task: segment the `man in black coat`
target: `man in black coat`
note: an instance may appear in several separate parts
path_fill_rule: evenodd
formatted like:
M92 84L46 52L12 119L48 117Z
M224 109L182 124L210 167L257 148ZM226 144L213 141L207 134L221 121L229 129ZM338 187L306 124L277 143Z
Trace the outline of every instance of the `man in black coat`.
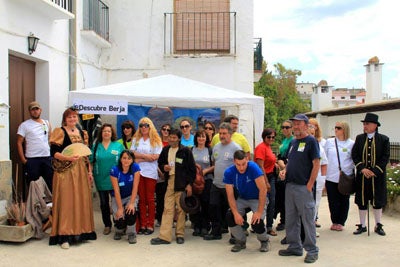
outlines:
M385 235L381 222L382 212L382 208L386 205L387 199L386 172L386 166L389 160L390 150L389 138L382 134L378 133L378 128L380 124L378 120L378 115L371 113L367 113L363 122L364 133L357 136L352 151L352 158L356 167L356 187L355 202L359 208L360 224L357 225L358 228L352 233L357 235L367 231L366 224L365 224L368 206L369 201L372 205L376 224L375 229L376 233L383 236Z
M192 185L196 175L196 168L194 158L191 149L180 144L182 133L177 129L171 129L168 139L169 139L169 145L163 148L158 160L158 167L163 172L167 186L164 201L164 208L160 230L159 237L151 239L151 245L170 244L172 239L172 229L175 210L177 214L177 224L175 230L176 241L179 245L184 243L185 222L186 215L180 204L180 198L185 190L188 197L192 196Z

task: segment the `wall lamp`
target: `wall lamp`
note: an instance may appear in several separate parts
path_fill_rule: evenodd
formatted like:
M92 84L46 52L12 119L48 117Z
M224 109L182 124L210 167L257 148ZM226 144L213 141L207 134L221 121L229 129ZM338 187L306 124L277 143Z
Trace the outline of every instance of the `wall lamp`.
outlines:
M28 51L30 56L33 52L35 52L38 42L40 39L37 37L33 35L35 34L31 33L30 34L27 38L28 38Z

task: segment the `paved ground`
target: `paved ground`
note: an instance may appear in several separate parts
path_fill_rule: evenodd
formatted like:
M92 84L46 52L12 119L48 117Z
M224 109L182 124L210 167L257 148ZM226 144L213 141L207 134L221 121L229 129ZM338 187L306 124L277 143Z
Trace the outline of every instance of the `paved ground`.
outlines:
M22 244L0 242L0 266L114 266L211 266L304 266L303 257L284 257L278 256L278 250L286 247L280 244L285 232L278 232L278 237L271 237L271 251L264 253L258 252L259 244L254 234L251 234L247 241L247 249L238 253L229 252L231 247L228 243L229 236L225 234L222 240L216 241L205 241L198 237L192 237L192 231L188 226L184 245L179 245L174 242L169 245L150 246L150 239L157 236L157 230L152 236L138 236L138 243L134 245L129 245L127 240L113 241L113 234L106 236L102 235L103 228L99 211L96 207L95 216L98 240L74 246L65 251L58 246L48 246L48 238L37 240L32 239ZM387 234L384 238L375 234L372 229L369 237L366 233L356 237L352 233L358 220L358 213L352 198L348 222L343 232L334 232L329 230L330 224L327 198L323 196L320 209L320 222L323 226L317 230L321 234L317 241L320 249L319 260L312 266L398 266L400 259L399 249L400 241L400 217L384 215L382 223ZM371 225L375 222L371 211Z

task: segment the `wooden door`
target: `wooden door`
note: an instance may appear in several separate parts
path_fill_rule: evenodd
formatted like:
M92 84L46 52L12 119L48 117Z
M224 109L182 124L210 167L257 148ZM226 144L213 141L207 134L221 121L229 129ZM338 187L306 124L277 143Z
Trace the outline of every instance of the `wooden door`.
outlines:
M18 181L16 185L17 193L25 198L27 191L25 184L23 180L22 169L18 155L16 143L17 137L17 130L20 123L30 118L27 108L30 102L35 101L35 62L9 55L9 95L10 111L9 124L10 158L12 161L12 175L14 183L16 182L16 169L18 165Z

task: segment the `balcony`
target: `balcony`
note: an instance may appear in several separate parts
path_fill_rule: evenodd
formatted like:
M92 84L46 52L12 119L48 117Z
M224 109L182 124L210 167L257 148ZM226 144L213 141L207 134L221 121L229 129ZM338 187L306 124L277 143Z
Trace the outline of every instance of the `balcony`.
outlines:
M197 55L204 54L227 55L236 55L236 12L182 12L178 13L164 13L164 55Z
M100 0L83 0L83 26L82 35L94 42L101 47L110 47L109 38L109 7Z
M17 0L23 5L39 13L45 17L49 18L53 20L74 19L75 17L72 11L72 0L28 0L30 1L24 0Z
M261 72L262 70L262 64L263 60L262 51L262 38L254 38L253 48L254 50L254 71L257 72Z

